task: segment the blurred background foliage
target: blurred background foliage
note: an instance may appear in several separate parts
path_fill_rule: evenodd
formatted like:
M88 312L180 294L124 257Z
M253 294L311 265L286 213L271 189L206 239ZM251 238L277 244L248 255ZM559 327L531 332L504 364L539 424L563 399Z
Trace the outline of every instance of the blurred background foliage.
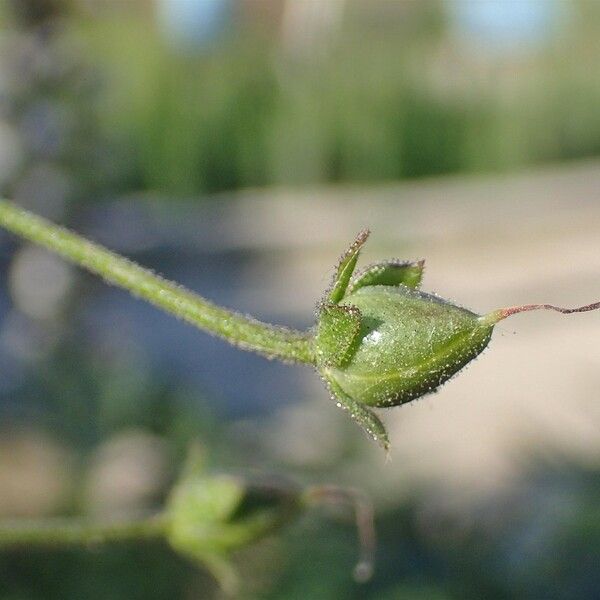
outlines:
M385 253L421 253L449 267L469 293L462 296L450 277L435 279L465 302L517 303L520 291L560 294L575 290L597 295L597 157L600 152L600 4L594 2L510 1L213 0L6 0L0 3L0 192L21 204L68 225L226 305L299 327L311 326L311 308L328 279L322 274L359 226L378 221ZM423 406L398 410L395 464L385 468L379 454L326 402L326 394L310 374L244 354L201 335L4 233L0 244L0 516L117 515L161 505L192 442L200 439L215 470L284 471L302 483L331 481L364 487L375 497L381 533L378 570L372 583L358 587L350 577L356 550L352 526L312 514L280 536L243 551L239 561L246 586L243 597L332 599L599 598L600 585L600 474L597 407L570 422L551 408L563 404L574 414L581 397L598 407L598 348L580 342L594 336L583 326L575 342L561 329L563 348L581 357L569 392L552 398L540 382L568 368L540 362L536 380L520 392L532 399L579 450L563 453L548 450L550 436L509 446L500 458L469 445L461 461L443 463L436 480L402 477L432 465L413 446L444 456L449 439L440 435L462 418L457 396L442 399L452 410L436 422L442 404L425 405L425 417L438 428L410 431ZM156 543L83 551L0 553L1 599L208 598L220 596L208 574ZM517 182L518 200L492 186L471 192L472 174L501 173L504 177L542 165L553 175L528 196L531 188ZM547 275L531 284L531 265L508 259L518 285L505 291L507 252L516 245L520 257L537 255L530 241L551 266ZM519 407L508 417L498 409L503 398L473 427L484 439L492 423L517 431L524 418ZM531 199L558 191L569 199L554 212ZM589 169L552 179L569 160L591 159ZM465 393L507 378L498 368ZM489 296L476 296L471 270L486 270L481 286ZM556 340L533 338L524 361ZM465 175L464 188L451 179L432 184L427 176ZM422 179L422 187L388 188L392 181ZM343 184L340 200L331 198L332 184ZM589 195L585 211L578 207L582 189ZM505 467L516 456L518 476ZM481 462L470 476L468 459Z
M448 173L494 171L598 154L600 85L594 76L600 8L594 2L518 2L512 8L481 10L476 2L370 2L329 0L311 8L297 2L269 1L88 1L14 2L12 11L5 7L5 65L13 125L27 130L31 144L80 167L88 187L110 182L110 190L156 190L168 195L187 195L265 185L394 180ZM34 23L46 29L43 41L25 35ZM102 189L85 190L85 198L103 195ZM36 51L36 43L43 46L42 57Z

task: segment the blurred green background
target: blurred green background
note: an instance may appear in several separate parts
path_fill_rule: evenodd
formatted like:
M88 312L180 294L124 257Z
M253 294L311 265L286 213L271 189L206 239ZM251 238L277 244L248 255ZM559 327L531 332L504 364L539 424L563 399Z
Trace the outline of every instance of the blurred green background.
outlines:
M277 322L306 328L336 258L360 227L374 230L365 261L399 255L429 260L425 286L481 312L504 305L539 301L577 305L598 300L600 263L600 3L586 1L198 0L5 0L0 3L0 194L108 245L223 304ZM160 505L176 477L190 443L200 441L215 471L283 473L301 483L331 482L365 488L375 501L381 537L374 580L362 587L351 580L357 544L351 524L326 512L306 515L299 523L242 552L237 561L244 578L243 598L304 599L600 599L600 360L598 315L524 317L502 329L489 354L432 398L383 414L392 434L392 464L334 407L316 376L307 369L277 365L233 349L143 305L44 252L0 234L0 517L117 516ZM0 553L0 599L219 598L209 574L156 543L76 551L17 551Z

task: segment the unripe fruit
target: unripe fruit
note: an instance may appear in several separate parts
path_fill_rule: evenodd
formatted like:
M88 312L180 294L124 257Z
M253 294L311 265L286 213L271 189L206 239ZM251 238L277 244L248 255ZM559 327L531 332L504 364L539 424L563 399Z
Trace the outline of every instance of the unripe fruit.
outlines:
M340 506L352 509L355 515L360 551L359 560L354 571L356 581L366 581L372 574L374 562L375 536L373 508L371 502L360 492L354 489L330 485L320 485L301 488L288 480L276 479L259 479L217 474L205 473L202 457L194 446L183 474L167 499L164 521L164 532L168 542L175 551L201 563L211 572L225 591L232 595L238 592L238 575L230 559L232 552L273 532L309 508L325 504Z
M362 287L344 299L341 306L355 306L361 313L360 327L348 359L337 365L321 365L321 372L327 378L334 379L344 392L363 404L376 407L396 406L410 401L436 389L480 353L487 345L491 337L493 326L482 321L478 315L432 295L402 286L378 286Z
M211 571L224 590L230 593L237 592L237 575L229 560L231 552L272 532L297 515L302 507L301 489L285 485L252 483L241 478L225 475L209 475L191 474L184 478L173 490L167 503L167 525L166 536L169 543L176 551L201 562Z
M339 407L346 409L362 428L387 450L389 443L385 427L370 407L384 408L403 404L435 390L483 351L489 343L495 323L516 313L540 309L549 309L564 313L583 312L600 308L600 302L573 309L565 309L546 304L534 304L497 310L485 316L481 316L441 298L418 290L425 263L392 261L371 265L357 275L353 275L360 250L369 235L365 230L357 238L340 260L331 286L318 310L314 347L315 363Z

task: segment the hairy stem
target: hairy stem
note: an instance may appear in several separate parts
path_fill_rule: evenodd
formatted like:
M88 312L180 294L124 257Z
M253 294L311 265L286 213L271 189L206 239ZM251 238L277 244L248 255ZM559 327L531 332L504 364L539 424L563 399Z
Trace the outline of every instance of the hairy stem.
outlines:
M5 201L0 200L0 225L14 233L43 246L59 254L82 267L102 277L105 281L126 289L133 294L170 313L210 333L223 338L236 346L287 362L313 363L312 337L307 333L268 324L218 306L179 285L169 281L142 267L70 231Z
M15 547L55 547L89 545L136 540L160 538L164 536L167 523L166 518L161 515L132 521L96 522L89 522L82 520L64 519L0 521L0 548Z

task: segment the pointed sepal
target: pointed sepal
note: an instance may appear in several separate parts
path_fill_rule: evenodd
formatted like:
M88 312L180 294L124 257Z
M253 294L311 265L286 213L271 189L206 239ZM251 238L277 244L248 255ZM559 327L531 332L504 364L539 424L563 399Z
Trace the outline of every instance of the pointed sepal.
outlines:
M226 554L218 552L209 552L211 553L199 554L195 557L212 575L225 595L229 597L236 596L240 590L240 577L236 568Z
M359 272L350 281L347 293L351 293L362 287L378 285L394 286L403 285L416 290L420 285L424 270L424 260L414 262L393 260L370 265Z
M327 300L335 305L342 300L345 294L352 276L354 272L360 251L369 236L370 231L366 229L360 232L352 244L340 259L330 289L327 294Z
M319 310L317 329L315 340L315 352L317 364L322 367L330 366L341 367L350 356L360 330L361 320L361 313L359 309L353 306L330 304L322 304Z
M384 425L375 413L364 405L356 401L346 394L336 382L330 379L325 376L325 380L332 394L337 406L347 411L355 422L374 440L388 453L390 444L388 435Z

